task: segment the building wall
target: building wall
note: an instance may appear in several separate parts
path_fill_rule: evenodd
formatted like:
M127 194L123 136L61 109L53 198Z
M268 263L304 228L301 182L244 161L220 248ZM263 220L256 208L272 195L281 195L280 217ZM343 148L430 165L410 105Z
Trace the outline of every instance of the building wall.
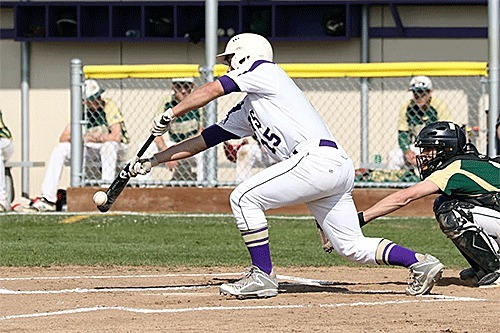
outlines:
M61 132L69 119L70 104L69 87L69 65L72 58L80 58L84 64L143 64L166 63L205 64L204 43L197 44L173 42L159 43L139 43L99 42L89 43L37 42L30 44L30 90L29 99L30 121L30 160L35 161L46 161ZM369 46L369 62L446 61L488 61L488 39L379 39L370 39ZM4 118L14 135L16 152L12 160L21 161L21 96L20 92L21 46L19 42L2 39L0 43L0 107L4 113ZM352 38L348 41L292 42L273 42L276 63L355 63L360 61L360 38ZM418 26L487 27L487 6L402 6L398 8L403 25ZM388 6L375 6L370 9L370 27L391 27L395 25ZM39 195L44 168L33 168L30 173L30 196ZM8 27L13 25L12 12L3 10L0 14L0 27ZM21 191L21 178L19 168L13 172L17 198ZM69 170L65 170L60 187L69 185ZM224 46L221 42L218 50L223 50Z

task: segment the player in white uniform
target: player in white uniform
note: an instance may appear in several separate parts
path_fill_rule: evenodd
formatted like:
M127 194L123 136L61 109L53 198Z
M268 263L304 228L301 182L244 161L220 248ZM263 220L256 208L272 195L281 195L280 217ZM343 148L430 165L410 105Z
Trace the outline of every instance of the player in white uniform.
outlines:
M301 203L306 203L335 250L347 259L363 264L383 264L409 267L414 278L408 286L407 293L413 295L423 294L431 289L444 267L437 259L429 255L418 254L382 238L367 238L362 234L351 193L354 185L354 164L310 103L293 81L273 60L273 52L270 44L263 36L246 33L232 37L218 59L229 66L229 72L217 80L202 86L190 94L182 102L155 119L152 131L153 135L163 135L170 125L160 124L161 117L168 122L223 95L239 91L247 93L246 97L230 110L222 121L204 129L200 135L190 138L151 157L132 161L131 176L148 173L157 164L189 157L227 140L255 135L270 156L278 162L241 183L235 188L230 197L232 210L252 260L252 267L247 275L234 283L221 284L220 293L234 295L239 298L276 296L278 292L278 283L271 261L268 234L268 225L264 210Z

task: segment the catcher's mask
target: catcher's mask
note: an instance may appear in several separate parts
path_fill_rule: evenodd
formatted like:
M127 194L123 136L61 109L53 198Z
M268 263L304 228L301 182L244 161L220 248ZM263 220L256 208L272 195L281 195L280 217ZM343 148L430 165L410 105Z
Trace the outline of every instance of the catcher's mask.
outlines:
M457 155L465 154L465 148L467 143L466 134L457 124L445 121L440 121L429 124L423 128L417 136L415 146L420 148L421 152L416 158L420 176L422 180L426 178L443 165L448 160Z

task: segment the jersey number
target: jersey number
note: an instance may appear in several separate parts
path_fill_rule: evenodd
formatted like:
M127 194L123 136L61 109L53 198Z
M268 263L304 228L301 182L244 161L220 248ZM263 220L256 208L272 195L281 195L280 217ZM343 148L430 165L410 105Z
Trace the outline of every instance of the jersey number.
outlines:
M273 133L268 126L261 135L263 136L260 141L262 145L266 147L274 154L276 153L276 148L281 142L280 137ZM257 130L262 128L261 122L259 120L256 116L254 111L250 109L249 116L249 121L255 132L257 132Z

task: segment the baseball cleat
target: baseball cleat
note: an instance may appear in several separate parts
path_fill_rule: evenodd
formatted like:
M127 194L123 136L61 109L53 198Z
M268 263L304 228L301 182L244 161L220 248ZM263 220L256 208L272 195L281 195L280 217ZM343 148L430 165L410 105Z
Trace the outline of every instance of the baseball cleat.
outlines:
M233 283L222 284L220 287L220 294L225 295L231 295L235 296L239 299L252 298L264 298L273 297L278 294L278 283L274 269L269 275L257 267L253 265L246 274L245 277Z
M430 292L434 285L441 277L442 273L444 269L444 265L436 258L431 255L426 254L423 260L413 264L409 267L410 271L408 281L408 286L406 290L406 294L413 296L426 294Z
M486 274L483 270L479 268L469 267L469 268L462 270L459 274L460 280L465 281L473 281L477 283L477 282L483 278Z
M477 283L479 284L479 288L489 288L500 287L500 272L495 272L487 274Z
M6 203L1 203L0 201L0 212L6 212L10 211L10 207L11 209L10 205L9 205Z
M30 207L39 212L47 212L56 211L56 204L49 201L46 198L42 197L38 197L40 198L35 198L30 205Z

